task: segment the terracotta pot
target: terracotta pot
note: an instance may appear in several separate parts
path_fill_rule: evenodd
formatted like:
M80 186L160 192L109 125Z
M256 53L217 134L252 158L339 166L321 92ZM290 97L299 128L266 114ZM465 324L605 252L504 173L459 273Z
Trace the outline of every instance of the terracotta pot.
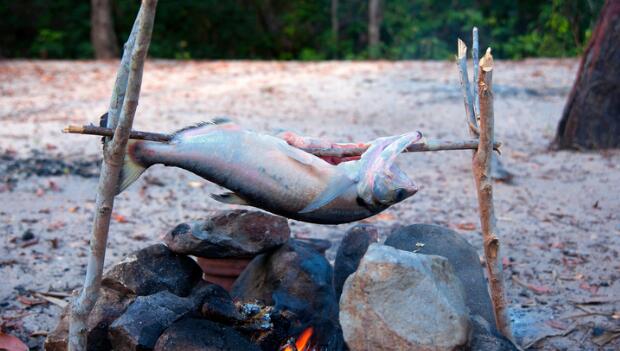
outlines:
M238 277L243 271L252 259L253 258L206 258L198 257L197 262L203 272L203 278L204 280L221 286L230 292L233 284Z

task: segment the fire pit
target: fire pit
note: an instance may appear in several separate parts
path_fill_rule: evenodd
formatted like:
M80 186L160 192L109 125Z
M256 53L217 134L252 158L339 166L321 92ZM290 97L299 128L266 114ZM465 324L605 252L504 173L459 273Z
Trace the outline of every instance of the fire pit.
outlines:
M344 343L338 320L338 303L334 292L332 267L322 254L326 248L324 241L291 239L288 224L285 219L262 212L238 210L221 212L203 221L180 224L168 232L164 238L165 244L152 245L134 253L108 270L103 278L103 291L89 320L88 350L131 349L152 350L198 350L207 345L214 350L342 350ZM46 341L46 350L62 350L66 349L68 312L66 310L58 326Z
M342 350L351 350L440 349L470 348L511 350L511 344L496 334L492 309L476 250L455 232L437 226L417 225L400 228L387 238L386 245L377 245L377 229L367 224L353 226L344 237L335 262L336 272L322 254L326 247L322 240L292 240L286 219L257 211L236 210L220 212L202 221L180 224L167 233L163 244L156 244L135 252L109 269L103 277L103 290L88 321L88 350L283 350L287 351ZM57 328L47 338L45 347L47 351L66 350L68 329L68 310L65 310Z

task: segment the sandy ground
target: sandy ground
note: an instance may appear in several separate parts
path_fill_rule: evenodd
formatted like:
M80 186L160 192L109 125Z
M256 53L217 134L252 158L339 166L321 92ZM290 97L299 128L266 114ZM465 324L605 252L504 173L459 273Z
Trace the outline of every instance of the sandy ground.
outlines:
M497 138L504 142L503 161L515 175L514 185L496 185L496 208L506 270L505 278L515 333L520 343L544 350L598 349L593 340L620 328L620 261L617 254L620 247L620 152L580 153L547 151L578 65L576 60L531 60L497 63L494 75ZM206 62L151 61L146 65L143 88L135 124L136 129L165 132L218 116L229 116L246 127L267 132L280 128L292 129L308 135L328 137L338 141L364 140L419 129L432 138L461 138L467 136L455 64L450 62L302 63ZM42 343L44 331L52 329L61 308L54 304L38 304L34 292L57 291L68 292L80 286L84 275L97 179L70 174L50 177L9 174L5 168L0 189L0 312L3 331L20 336L35 348ZM0 152L6 160L31 157L33 150L69 163L99 158L100 143L97 137L66 135L59 133L64 125L95 123L107 106L118 62L0 61ZM162 234L181 221L207 216L210 211L226 208L207 197L218 188L187 172L156 166L117 199L108 249L107 266L118 261L129 252L159 240ZM469 151L404 154L399 163L421 187L420 193L369 221L379 226L384 237L395 226L430 222L456 229L478 248L481 243ZM327 254L332 260L340 238L350 225L322 226L291 221L295 236L327 238L335 243ZM620 348L619 338L602 347L609 350Z

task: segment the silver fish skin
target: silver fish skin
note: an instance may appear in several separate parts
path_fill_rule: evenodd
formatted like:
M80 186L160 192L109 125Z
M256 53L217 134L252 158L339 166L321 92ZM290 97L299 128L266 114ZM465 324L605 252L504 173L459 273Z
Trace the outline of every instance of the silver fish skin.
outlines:
M231 191L225 194L211 196L220 202L253 206L286 217L302 221L323 224L341 224L368 218L405 199L417 192L417 187L393 162L396 156L412 143L422 138L418 132L395 137L377 139L358 161L351 161L333 165L320 158L294 147L276 137L243 129L232 123L205 124L180 130L169 143L133 140L129 144L121 176L119 192L125 189L149 166L157 164L182 168Z

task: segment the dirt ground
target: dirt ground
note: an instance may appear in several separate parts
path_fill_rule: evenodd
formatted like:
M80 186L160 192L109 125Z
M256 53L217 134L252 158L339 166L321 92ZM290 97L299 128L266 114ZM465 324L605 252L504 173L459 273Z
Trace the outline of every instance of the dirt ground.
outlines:
M502 159L515 176L513 184L496 183L496 209L504 258L505 278L515 337L522 345L547 350L599 349L598 344L620 332L620 191L620 152L584 153L547 151L577 69L576 60L497 61L494 76L497 138L504 143ZM64 125L96 123L100 114L106 110L118 62L4 61L0 63L0 312L2 330L18 336L36 350L62 310L57 304L43 302L36 292L69 292L83 283L93 211L100 143L97 137L60 134ZM320 63L151 61L146 65L135 129L165 132L219 116L228 116L248 128L268 132L281 128L340 141L360 141L419 129L431 138L462 138L468 136L455 65L451 62L332 62ZM212 211L228 207L208 198L217 187L185 171L156 166L117 198L106 260L108 266L132 251L158 241L165 232L182 221L204 217ZM477 206L468 150L444 152L405 154L398 161L422 189L414 197L369 220L379 227L383 238L396 226L428 222L456 229L474 245L481 248ZM333 260L340 238L350 225L322 226L291 221L294 236L326 238L334 243L327 256ZM620 349L620 338L614 338L601 349Z

